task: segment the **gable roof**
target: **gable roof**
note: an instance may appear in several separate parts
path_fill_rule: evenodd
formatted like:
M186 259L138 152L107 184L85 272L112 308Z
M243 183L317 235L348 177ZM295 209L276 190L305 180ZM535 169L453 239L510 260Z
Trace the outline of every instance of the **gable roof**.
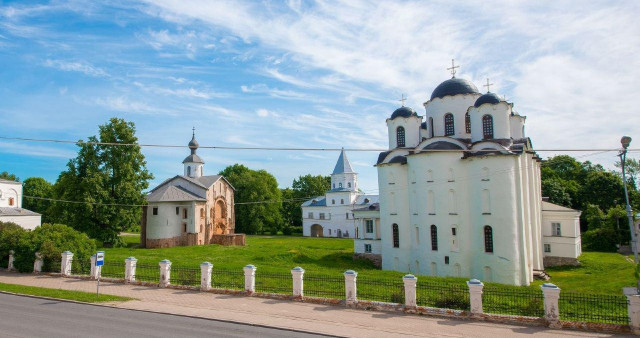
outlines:
M229 185L234 191L236 190L233 186L224 176L220 175L216 175L202 176L197 178L193 178L186 176L180 175L176 175L176 176L169 178L161 183L149 192L153 192L158 189L170 182L176 179L183 179L194 184L195 185L201 188L206 189L210 188L212 185L220 179L222 179L229 184Z
M206 201L206 198L189 191L184 188L180 186L164 185L159 189L155 190L146 197L148 202L157 202L180 201Z
M555 204L545 201L542 201L542 211L566 212L570 212L581 213L581 211L569 208Z
M0 207L0 216L40 216L41 214L28 210L29 209L10 207Z
M344 150L345 149L342 149L340 155L332 173L333 174L350 173L354 173L354 172L348 159Z

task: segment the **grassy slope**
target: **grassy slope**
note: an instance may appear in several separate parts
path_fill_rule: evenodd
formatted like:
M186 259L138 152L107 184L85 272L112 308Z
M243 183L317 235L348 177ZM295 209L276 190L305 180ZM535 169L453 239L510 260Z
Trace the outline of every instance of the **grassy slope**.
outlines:
M201 262L209 261L216 267L226 269L239 269L248 264L255 264L260 271L286 273L295 266L303 266L309 275L313 273L340 277L345 270L352 269L359 273L359 279L384 279L401 277L404 273L377 270L369 261L352 259L353 249L353 240L343 239L270 236L247 236L247 247L226 247L215 245L184 247L176 247L164 249L141 249L134 246L138 237L128 236L124 238L129 247L125 248L106 248L106 260L123 262L128 256L134 256L142 263L157 265L162 259L169 259L176 266L197 268ZM551 282L568 291L596 293L622 294L622 287L635 285L633 274L633 264L622 255L611 253L586 252L581 257L582 267L572 267L548 268L547 272L552 276ZM424 276L419 276L422 281L426 279L436 281L462 283L467 280L462 278L443 278ZM531 287L538 290L542 282L537 280Z
M131 298L101 294L98 296L94 293L45 288L11 284L0 283L0 291L5 291L18 294L30 295L47 297L60 299L64 299L90 303L117 301L125 301L133 299Z

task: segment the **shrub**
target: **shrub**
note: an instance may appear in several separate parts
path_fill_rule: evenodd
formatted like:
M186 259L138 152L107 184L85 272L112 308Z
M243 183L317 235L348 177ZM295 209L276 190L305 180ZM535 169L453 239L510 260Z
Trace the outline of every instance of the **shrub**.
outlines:
M399 293L395 292L390 295L390 301L391 303L395 303L404 304L405 300L404 297L404 293Z
M26 232L20 238L15 248L16 253L15 266L19 271L24 272L32 271L36 252L41 252L43 259L43 270L51 269L52 266L60 263L61 253L68 250L74 254L73 260L79 262L88 262L91 256L96 250L95 242L85 234L77 231L72 228L62 224L44 224L31 232Z
M27 231L18 225L14 223L8 222L0 222L0 267L7 267L8 263L8 258L10 250L15 250L19 243L21 238L26 235Z
M614 229L604 227L590 230L582 234L582 239L583 247L584 251L617 252L617 235Z
M453 293L443 292L440 299L439 297L435 302L435 306L439 308L455 309L464 310L470 310L470 303L468 299L462 295Z
M282 230L283 235L287 235L288 236L292 235L293 231L293 227L289 226L285 226Z

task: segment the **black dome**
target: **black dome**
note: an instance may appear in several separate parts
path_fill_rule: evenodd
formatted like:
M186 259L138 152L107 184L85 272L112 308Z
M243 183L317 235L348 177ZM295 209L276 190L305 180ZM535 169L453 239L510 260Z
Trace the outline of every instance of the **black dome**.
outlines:
M452 78L443 82L435 88L431 96L431 101L435 98L442 98L446 96L451 96L459 94L479 94L478 90L475 85L471 82L463 79L456 78Z
M189 148L193 149L197 149L199 146L198 142L196 141L195 136L193 136L191 141L190 141L188 145L189 147Z
M475 108L479 107L483 104L488 103L492 104L496 104L502 101L499 96L494 93L489 92L479 97L476 101L474 105Z
M391 118L391 119L395 119L397 117L403 117L405 118L413 116L417 116L417 113L410 108L408 107L403 107L405 106L402 107L397 109L392 113Z

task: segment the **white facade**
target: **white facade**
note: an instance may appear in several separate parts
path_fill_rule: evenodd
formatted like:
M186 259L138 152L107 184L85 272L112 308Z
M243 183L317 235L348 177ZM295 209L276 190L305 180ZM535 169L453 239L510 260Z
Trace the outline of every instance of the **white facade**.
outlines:
M528 285L533 279L535 270L543 270L543 248L545 243L540 174L540 158L532 151L531 141L524 137L524 117L513 111L513 104L506 102L493 93L481 95L470 81L453 78L438 86L425 104L425 119L406 106L397 109L387 121L389 133L389 151L381 153L377 162L379 191L382 268L425 275L464 277L515 285ZM579 227L576 233L568 229L576 225L567 223L567 238L552 238L558 255L575 258L580 251ZM550 217L560 217L555 214L544 214ZM570 217L574 222L575 212Z
M41 225L41 215L32 211L22 208L22 183L8 180L0 179L0 222L12 222L26 229L32 230Z
M367 207L358 208L353 210L356 226L356 233L354 241L354 253L359 254L365 254L380 255L382 251L382 247L380 225L380 216L379 203L374 203Z
M543 250L544 257L557 257L577 259L581 255L580 216L581 212L576 210L560 206L548 202L542 201L542 222Z
M364 207L377 202L377 195L364 195L358 191L357 173L353 171L350 163L343 149L342 150L331 177L331 188L324 196L320 196L307 201L302 204L303 236L310 237L327 237L354 238L356 234L356 224L353 211L354 208Z

